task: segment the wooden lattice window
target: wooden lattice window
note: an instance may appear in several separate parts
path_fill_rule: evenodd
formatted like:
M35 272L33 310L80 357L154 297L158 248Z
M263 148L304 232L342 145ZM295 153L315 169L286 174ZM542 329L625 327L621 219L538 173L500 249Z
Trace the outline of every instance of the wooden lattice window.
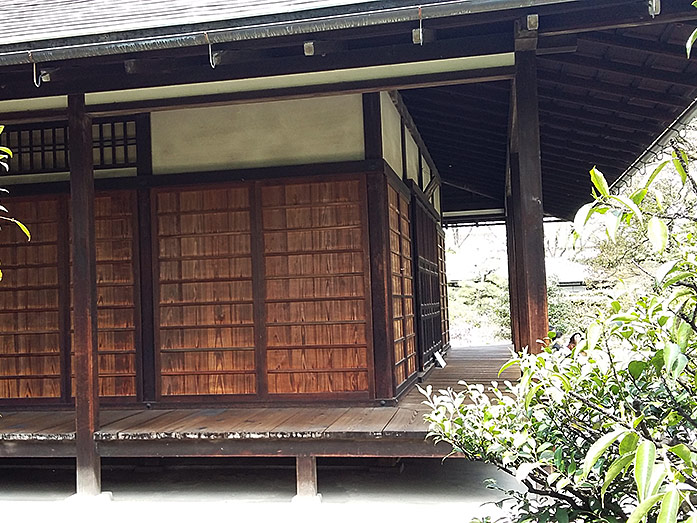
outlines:
M11 149L14 153L10 163L10 172L14 175L59 173L69 171L67 122L54 122L45 124L27 124L9 127L0 136L0 144ZM136 166L136 123L134 117L119 117L121 118L95 119L93 125L93 157L95 169L131 168Z
M416 334L415 329L414 298L413 270L412 265L412 245L410 221L410 201L391 186L388 188L389 210L389 223L392 300L392 308L394 343L395 379L398 387L407 381L417 370Z

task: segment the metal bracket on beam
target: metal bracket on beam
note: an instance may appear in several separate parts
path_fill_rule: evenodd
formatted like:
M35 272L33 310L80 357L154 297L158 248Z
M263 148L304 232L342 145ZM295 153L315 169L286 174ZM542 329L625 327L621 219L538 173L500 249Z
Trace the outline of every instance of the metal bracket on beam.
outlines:
M538 39L539 19L539 15L535 14L529 14L525 18L515 21L515 51L529 51L537 49Z
M648 5L649 15L653 18L661 13L661 0L648 0Z
M345 43L338 41L331 41L316 40L312 41L306 41L303 45L303 51L305 56L325 56L328 54L346 50L346 46Z
M435 30L431 29L425 29L421 27L412 29L412 43L416 45L422 45L426 43L430 43L436 41L436 34Z

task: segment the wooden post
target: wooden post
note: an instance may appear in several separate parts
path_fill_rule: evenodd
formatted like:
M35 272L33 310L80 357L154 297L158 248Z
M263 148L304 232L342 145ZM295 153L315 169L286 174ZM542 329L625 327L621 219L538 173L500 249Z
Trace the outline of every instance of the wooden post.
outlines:
M296 457L296 469L297 491L297 497L307 499L312 498L316 498L318 494L317 483L317 477L316 456L301 455Z
M374 361L375 397L384 401L394 398L395 394L393 352L392 344L391 298L389 294L389 228L387 202L387 187L384 173L368 173L367 178L367 194L371 281L371 293ZM380 96L379 93L365 93L363 97L364 143L366 160L383 160Z
M522 24L516 24L515 75L512 88L512 114L509 141L509 188L507 192L509 267L511 275L511 304L514 341L517 351L528 345L534 353L540 350L537 341L547 335L548 327L547 295L544 247L542 189L537 82L536 53L537 40L536 15L529 15Z
M98 430L99 417L98 361L97 357L96 262L94 214L94 191L91 118L85 113L85 94L68 95L69 148L72 226L74 336L73 343L75 358L75 377L77 488L77 495L98 495L101 491L100 459L93 434Z

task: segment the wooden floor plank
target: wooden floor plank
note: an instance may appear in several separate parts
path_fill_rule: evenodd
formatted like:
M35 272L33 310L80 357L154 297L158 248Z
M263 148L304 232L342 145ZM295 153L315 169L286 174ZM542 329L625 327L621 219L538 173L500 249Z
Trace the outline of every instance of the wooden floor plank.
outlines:
M340 417L326 429L325 434L336 436L345 436L353 434L358 435L380 435L385 427L396 413L398 408L392 407L383 407L369 408L351 407L345 414Z
M397 412L386 426L383 432L385 436L392 437L399 437L407 435L424 437L428 431L428 424L424 419L424 411L407 408L399 408Z
M145 410L131 416L105 425L100 428L99 434L104 438L110 438L115 437L122 431L145 424L174 411L170 410Z
M234 408L221 411L212 415L203 417L196 426L191 426L188 431L198 433L202 435L228 435L226 436L253 434L265 434L272 433L275 427L292 416L299 413L300 409L294 408Z
M0 434L29 434L36 433L44 428L53 424L57 424L61 418L62 413L53 411L51 412L39 411L41 412L20 412L10 416L0 418Z
M273 432L288 434L313 433L322 433L348 411L348 407L338 408L314 409L315 408L299 409L298 413L293 415L273 428Z

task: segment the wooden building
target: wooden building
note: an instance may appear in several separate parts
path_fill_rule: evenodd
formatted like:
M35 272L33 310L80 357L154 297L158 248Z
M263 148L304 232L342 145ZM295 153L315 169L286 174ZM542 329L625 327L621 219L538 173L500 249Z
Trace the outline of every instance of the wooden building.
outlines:
M568 219L590 194L587 170L597 164L612 182L633 171L693 113L697 68L684 57L683 43L697 19L697 10L681 0L566 0L434 1L426 5L400 1L230 2L121 2L117 15L103 1L72 5L67 21L63 1L12 2L0 41L0 121L8 126L0 141L15 152L5 184L12 191L6 207L33 231L29 244L18 230L2 229L0 254L4 278L0 286L0 408L34 424L34 432L0 425L0 455L77 455L79 493L99 492L99 455L297 455L300 492L316 491L316 455L432 455L440 453L419 440L425 432L413 410L398 407L414 383L432 370L435 354L449 348L442 225L446 222L505 218L508 229L513 334L516 347L532 345L547 329L542 220L544 213ZM273 431L261 431L262 419L275 422ZM325 429L338 424L336 435L327 441Z

